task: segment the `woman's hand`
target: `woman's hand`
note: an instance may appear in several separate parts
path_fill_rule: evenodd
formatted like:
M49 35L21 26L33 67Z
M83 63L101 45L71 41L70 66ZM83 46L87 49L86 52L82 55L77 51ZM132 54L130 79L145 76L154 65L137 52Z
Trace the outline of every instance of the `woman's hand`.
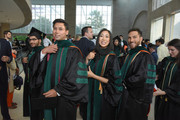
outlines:
M162 89L157 88L157 91L153 93L153 96L165 95L166 93L167 92L160 90Z
M95 75L91 70L90 65L88 68L88 77L94 78L92 77Z

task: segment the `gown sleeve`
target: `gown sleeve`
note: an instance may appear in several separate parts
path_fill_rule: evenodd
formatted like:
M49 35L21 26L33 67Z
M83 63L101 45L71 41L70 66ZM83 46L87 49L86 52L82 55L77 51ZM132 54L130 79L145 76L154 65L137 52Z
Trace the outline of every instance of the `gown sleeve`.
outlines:
M40 61L40 57L41 51L39 51L34 54L32 56L30 60L28 65L29 69L29 72L30 76L29 74L30 84L30 88L38 88L42 86L45 76L46 72L47 60L46 61L47 57L46 55L43 60L44 61Z
M126 75L126 77L124 81L131 96L137 100L142 101L147 103L151 103L152 101L153 90L155 81L156 73L156 67L153 59L151 55L147 53L142 52L137 56L130 66Z
M180 74L179 76L180 72L180 68L178 68L178 70L176 72L175 76L174 76L170 85L171 86L168 86L166 90L165 90L167 98L168 98L172 101L180 105L180 86L179 88L180 84Z
M85 63L85 61L80 53L80 52L78 49L74 48L69 48L68 53L66 60L66 64L63 72L62 77L60 81L54 88L61 96L76 102L87 102L88 98L88 86L87 71L87 67Z
M122 94L123 87L122 86L122 82L120 78L120 69L117 57L114 55L110 55L108 59L107 65L106 68L104 75L104 77L108 79L109 80L107 84L102 84L103 88L103 95L106 100L113 106L117 106L119 101Z

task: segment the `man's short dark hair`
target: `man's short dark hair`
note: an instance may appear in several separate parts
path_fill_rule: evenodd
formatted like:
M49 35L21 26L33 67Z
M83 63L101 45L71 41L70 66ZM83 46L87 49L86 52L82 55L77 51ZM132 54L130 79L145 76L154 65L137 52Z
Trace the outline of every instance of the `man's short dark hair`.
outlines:
M119 37L123 37L123 35L119 35Z
M145 42L149 42L148 41L150 42L150 39L145 39Z
M155 51L157 46L151 43L148 45L148 48L152 48L152 50L153 48Z
M88 28L93 28L90 26L86 26L82 28L81 33L83 37L87 31L88 33Z
M164 39L161 38L156 41L160 42L162 44L164 44Z
M8 34L9 31L12 35L12 32L8 30L6 31L4 31L4 35Z
M133 28L129 30L128 33L128 34L133 31L137 31L141 38L142 36L142 31L138 28Z
M69 31L69 26L67 22L65 20L61 19L55 19L53 22L53 28L55 24L58 23L64 23L64 25L67 31L68 29Z

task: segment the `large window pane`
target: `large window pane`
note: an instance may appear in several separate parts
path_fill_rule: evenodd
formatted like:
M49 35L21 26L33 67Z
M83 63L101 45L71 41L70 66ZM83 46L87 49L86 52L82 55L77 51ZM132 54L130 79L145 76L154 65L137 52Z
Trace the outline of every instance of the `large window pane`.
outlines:
M161 37L162 37L163 23L163 18L158 18L160 19L157 19L152 22L151 29L151 42L153 42L154 44L155 40L156 40L160 38Z
M173 37L174 38L179 38L180 40L180 13L176 13L178 14L175 14L174 24Z
M31 28L34 27L48 34L52 34L52 24L53 20L57 19L55 18L60 18L64 19L64 5L32 5L32 20L30 24L25 27L11 31L14 33L29 33Z
M81 29L85 26L92 26L94 34L96 34L97 35L99 31L103 28L107 28L107 29L111 30L111 6L98 6L82 5L77 5L76 10L76 34L81 34Z
M171 1L172 0L152 0L152 10L155 10L160 7Z

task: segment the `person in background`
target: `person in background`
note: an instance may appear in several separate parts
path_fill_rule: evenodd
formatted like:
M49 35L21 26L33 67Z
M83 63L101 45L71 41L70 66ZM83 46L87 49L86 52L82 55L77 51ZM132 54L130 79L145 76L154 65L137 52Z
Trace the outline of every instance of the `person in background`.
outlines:
M128 31L128 43L131 49L128 54L121 69L121 77L124 87L124 93L120 102L119 116L118 120L147 120L149 111L149 108L152 101L154 85L155 80L156 76L156 66L152 57L146 48L145 48L141 46L142 39L143 41L142 32L137 28L133 28Z
M158 60L157 64L161 61L166 57L169 56L168 48L164 45L164 39L161 38L156 41L156 45L158 46L157 50Z
M96 44L96 39L94 35L92 40L91 40L94 44L95 46Z
M77 42L74 44L78 47L80 47L78 48L82 51L84 58L89 54L89 51L90 53L93 49L94 50L95 45L94 44L90 39L94 38L93 37L93 31L91 26L87 26L83 28L82 28L81 32L83 37Z
M124 50L127 55L128 52L128 47L126 46L128 46L127 42L123 39L123 35L120 35L119 38L120 38L120 42L121 46Z
M16 65L15 59L16 57L16 55L12 53L13 58L11 62L8 64L7 63L8 78L9 78L8 85L7 100L7 104L9 109L13 109L17 108L17 103L13 102L14 87L14 77L17 73L18 69Z
M45 48L46 47L52 44L52 43L47 37L47 35L45 35L43 40L43 44Z
M157 64L158 56L156 52L156 45L155 45L151 43L148 44L148 49L152 56L154 60L155 64Z
M87 109L87 120L116 120L116 112L123 88L122 85L122 81L120 81L120 69L117 57L114 53L113 50L114 47L112 38L111 33L110 31L106 29L102 29L99 33L97 39L95 51L89 53L89 54L86 58L86 63L88 64L89 68L88 74L89 80L89 99Z
M166 57L158 64L157 68L157 72L158 78L156 82L157 87L157 91L155 93L154 91L154 96L156 96L155 103L155 120L180 120L180 86L179 88L180 84L180 39L174 39L167 43L167 45L169 50L170 56Z
M6 63L10 63L12 60L12 53L10 43L5 39L0 39L0 100L1 112L3 119L4 120L11 120L11 117L10 117L8 108L7 103L7 99L8 83L8 79L7 68Z

